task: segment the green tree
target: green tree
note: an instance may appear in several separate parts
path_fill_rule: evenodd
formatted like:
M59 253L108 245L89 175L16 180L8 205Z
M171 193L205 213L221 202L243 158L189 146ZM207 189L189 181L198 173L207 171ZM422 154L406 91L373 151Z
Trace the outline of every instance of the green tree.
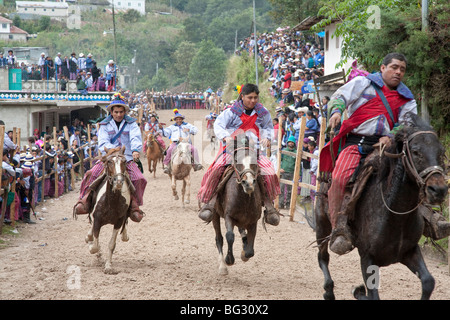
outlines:
M192 60L189 71L190 87L196 90L202 90L210 86L215 90L219 87L222 86L225 78L226 70L226 56L223 50L216 47L212 41L208 40L205 40L200 43L200 48Z
M276 22L282 25L287 25L294 26L296 25L309 16L315 16L319 8L319 0L267 0L271 3L272 7L270 14L275 21Z

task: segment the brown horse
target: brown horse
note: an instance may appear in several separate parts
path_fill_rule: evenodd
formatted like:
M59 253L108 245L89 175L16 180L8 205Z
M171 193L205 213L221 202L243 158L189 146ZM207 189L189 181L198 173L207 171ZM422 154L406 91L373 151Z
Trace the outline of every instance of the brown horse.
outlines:
M148 168L150 173L154 172L153 173L154 178L156 178L156 169L158 161L162 162L163 158L164 157L160 147L156 139L155 140L155 135L151 133L149 133L148 132L146 141L147 147L146 154L147 152Z
M89 246L90 253L93 254L99 252L99 235L101 227L107 224L113 224L114 228L108 247L108 253L104 269L104 273L114 273L112 266L112 255L115 248L117 235L122 227L122 241L128 241L128 237L126 229L126 225L129 214L129 209L131 197L134 188L126 170L126 159L124 155L125 146L122 149L118 148L109 150L106 155L102 157L101 161L103 162L105 170L104 174L95 181L101 181L96 189L94 196L94 208L92 212L93 220L93 224L91 229L85 239Z
M411 121L395 135L395 143L376 161L370 163L375 169L369 177L358 199L351 201L351 210L348 223L352 233L352 243L358 249L364 284L353 291L354 297L360 299L378 299L379 268L400 262L405 265L420 278L422 286L422 299L429 299L434 289L435 281L425 265L418 243L424 228L424 219L421 213L424 203L435 205L443 202L448 190L444 177L444 161L445 151L436 134L431 127L416 115L410 114ZM319 247L318 261L325 278L324 299L334 299L334 284L328 268L329 261L328 244L331 227L328 211L327 191L329 182L325 181L320 186L320 191L317 196L315 213L317 223L316 236ZM371 172L371 168L366 166L361 169Z
M213 221L216 237L216 243L219 253L219 274L225 275L228 274L227 265L233 265L235 261L233 254L234 232L233 233L234 226L237 226L243 242L243 250L241 254L241 259L245 262L254 255L254 244L257 228L257 221L261 218L262 204L262 196L258 178L260 168L257 163L257 156L258 152L248 146L248 139L245 137L245 143L241 144L242 139L235 137L235 147L233 151L233 162L230 168L226 170L223 176L226 177L228 172L231 174L223 188L218 192ZM220 222L221 217L225 220L226 238L228 245L227 257L223 258L223 237L221 233Z

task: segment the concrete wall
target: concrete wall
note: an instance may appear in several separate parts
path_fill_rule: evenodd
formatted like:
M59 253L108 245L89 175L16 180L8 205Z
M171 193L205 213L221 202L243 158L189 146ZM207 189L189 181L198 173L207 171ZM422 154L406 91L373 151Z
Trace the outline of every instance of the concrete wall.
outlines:
M0 68L0 90L9 90L9 82L8 69L6 68Z

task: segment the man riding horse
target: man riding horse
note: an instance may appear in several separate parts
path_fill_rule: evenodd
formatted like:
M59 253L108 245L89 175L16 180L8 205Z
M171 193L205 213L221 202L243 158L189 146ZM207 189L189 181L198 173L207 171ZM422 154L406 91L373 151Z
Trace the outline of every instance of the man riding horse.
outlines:
M130 109L120 94L115 94L113 102L106 108L111 114L101 122L98 133L99 150L105 155L104 149L110 149L125 146L125 155L127 162L127 172L136 191L131 195L130 209L130 217L132 221L140 222L144 214L139 208L143 203L143 196L147 181L133 160L139 160L142 147L142 139L140 129L136 122L136 119L125 115ZM93 207L92 198L92 194L95 188L97 179L101 176L104 171L103 162L99 161L85 175L81 184L79 201L75 204L74 211L77 214L86 214L92 211Z
M224 145L213 164L209 167L202 180L201 186L198 195L198 199L204 204L200 210L199 217L206 222L210 222L213 217L216 196L215 192L226 166L230 164L232 159L232 155L222 152L227 145L233 145L234 136L238 133L246 132L250 132L259 139L261 145L267 147L270 143L273 130L273 123L269 112L262 104L258 103L259 97L259 90L257 86L253 84L246 84L241 89L239 98L232 107L223 111L217 118L214 124L214 130L216 137L224 142ZM270 224L275 226L279 224L279 212L273 207L273 202L280 193L280 187L278 178L269 159L265 155L260 155L258 159L258 164L261 169L261 177L263 181L260 185L264 195L265 217L265 221Z
M150 115L150 121L146 123L144 127L144 131L148 134L153 134L160 148L162 153L164 153L165 149L166 148L165 143L161 136L158 132L159 128L158 127L159 122L158 120L158 116L155 112ZM144 147L144 152L146 151L146 147Z
M164 173L169 174L170 172L170 167L169 167L172 156L172 153L181 139L187 140L190 144L190 134L195 135L198 131L197 127L184 121L185 117L177 111L179 109L174 109L175 115L173 119L176 123L166 128L160 123L158 132L162 134L162 136L170 138L172 142L167 151L163 162L164 166ZM191 152L193 155L193 167L194 171L198 171L204 167L199 163L198 152L196 148L191 144Z
M347 216L341 207L344 199L346 186L355 172L362 158L373 150L373 145L377 144L389 146L399 123L405 120L405 116L409 111L417 115L417 106L412 93L402 82L407 66L407 61L404 55L397 53L389 53L383 60L379 73L356 77L336 91L331 98L328 106L331 116L328 124L332 130L340 124L343 112L347 110L349 118L343 122L338 135L326 146L322 150L320 156L320 172L332 172L331 186L328 192L328 199L329 211L332 228L330 240L330 250L338 254L345 254L352 249L351 233L347 221ZM421 210L427 221L435 224L431 226L436 235L446 233L444 229L449 230L449 224L444 222L444 218L437 213L433 216L426 207L422 205ZM341 151L336 159L340 145Z

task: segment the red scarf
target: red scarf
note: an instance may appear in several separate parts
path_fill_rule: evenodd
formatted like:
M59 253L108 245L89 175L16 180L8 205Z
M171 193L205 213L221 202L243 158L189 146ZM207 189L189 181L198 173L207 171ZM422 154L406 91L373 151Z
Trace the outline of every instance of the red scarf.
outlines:
M369 119L379 116L383 114L387 118L390 128L393 129L394 125L380 97L377 92L376 97L370 100L356 110L351 116L351 117L343 122L338 135L333 140L333 152L335 159L337 157L340 145L344 146L346 140L347 134ZM385 85L381 88L393 112L395 122L398 122L399 108L410 100L402 96L395 90L390 91ZM319 172L333 172L333 162L331 157L330 144L328 144L322 148L320 155L320 165Z

